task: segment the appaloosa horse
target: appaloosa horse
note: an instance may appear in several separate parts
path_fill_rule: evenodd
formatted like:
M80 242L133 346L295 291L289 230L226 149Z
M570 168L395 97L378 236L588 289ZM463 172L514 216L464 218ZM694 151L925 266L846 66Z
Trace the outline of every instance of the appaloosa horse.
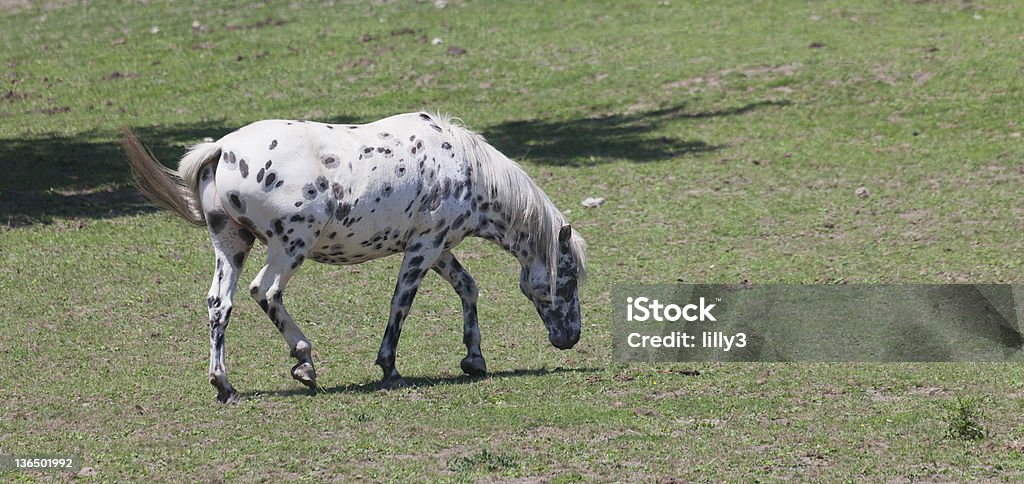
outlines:
M487 374L481 350L476 305L478 290L474 280L450 251L467 236L481 237L500 245L521 263L520 289L536 308L546 326L551 344L564 350L573 347L580 337L581 324L577 285L585 276L585 243L541 189L519 167L480 137L443 116L413 112L362 125L336 125L302 121L266 120L250 124L214 142L194 145L175 171L162 167L129 130L122 141L139 189L150 199L196 225L207 225L216 256L213 281L207 300L210 324L209 382L217 389L219 402L236 401L237 394L229 382L224 361L225 333L232 309L232 297L244 262L256 238L268 246L267 260L250 286L250 293L282 334L297 361L291 376L314 389L316 376L311 356L311 344L284 307L283 292L290 279L306 259L331 264L355 264L404 251L387 325L376 362L383 370L382 388L406 387L394 364L401 329L423 277L430 268L450 283L461 298L464 316L464 342L469 353L461 362L462 371L473 376Z

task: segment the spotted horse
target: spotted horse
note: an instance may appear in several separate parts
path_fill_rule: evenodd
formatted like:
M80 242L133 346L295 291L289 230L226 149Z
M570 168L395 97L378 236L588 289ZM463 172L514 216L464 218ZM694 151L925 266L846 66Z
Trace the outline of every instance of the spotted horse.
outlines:
M557 348L569 349L578 342L582 325L577 285L585 279L585 243L559 210L519 166L479 136L442 115L411 112L362 125L338 125L304 121L264 120L242 127L217 141L193 145L174 171L160 164L129 129L124 132L123 146L140 191L153 202L174 212L193 224L208 227L215 254L215 271L207 299L210 328L209 380L221 402L237 401L237 394L228 379L225 361L225 334L232 310L234 292L246 257L257 239L268 247L266 260L248 290L282 335L297 363L290 372L295 379L314 389L317 381L309 341L285 308L283 295L289 280L306 260L339 265L356 264L398 253L404 254L390 308L390 314L376 362L383 369L382 389L408 386L395 367L398 340L422 279L430 268L447 281L461 298L464 322L463 340L468 352L460 365L465 374L486 375L477 317L478 285L450 251L469 235L492 241L517 258L521 266L520 289L533 304L547 328L549 341Z

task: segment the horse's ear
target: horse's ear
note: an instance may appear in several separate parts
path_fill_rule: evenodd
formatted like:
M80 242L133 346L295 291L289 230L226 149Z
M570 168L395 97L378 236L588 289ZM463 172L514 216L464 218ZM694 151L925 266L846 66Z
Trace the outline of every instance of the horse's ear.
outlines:
M562 226L559 232L558 239L559 243L564 246L567 245L571 237L572 233L571 225L567 224Z

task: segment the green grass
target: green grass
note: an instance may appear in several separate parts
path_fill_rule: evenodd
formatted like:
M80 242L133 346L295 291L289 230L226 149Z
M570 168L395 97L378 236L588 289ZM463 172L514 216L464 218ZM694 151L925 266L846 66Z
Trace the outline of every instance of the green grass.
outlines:
M104 1L55 2L0 11L0 291L4 326L0 334L0 453L75 453L99 480L242 480L282 478L394 480L544 479L558 482L679 479L690 480L1015 480L1024 476L1024 369L1011 364L720 364L615 366L610 361L610 292L616 283L725 282L1021 282L1024 168L1019 108L1024 102L1019 56L1024 11L1011 1L515 2L352 2L152 2L143 5ZM213 263L206 234L151 208L133 194L117 145L118 128L132 125L165 163L172 164L188 145L263 117L362 122L417 108L452 112L525 167L590 243L590 282L584 293L584 336L574 351L555 351L530 304L518 293L515 259L476 239L455 250L481 286L480 317L490 379L460 377L461 308L450 287L428 276L403 334L398 367L418 388L385 393L374 390L380 371L373 365L399 260L391 258L352 267L305 266L289 286L288 307L313 343L323 392L309 397L287 373L292 363L277 332L247 297L238 297L227 339L229 373L245 400L236 406L216 405L206 378L208 346L204 301ZM946 410L956 395L984 396L984 440L947 439ZM591 195L608 199L602 207L587 210L578 203ZM257 274L251 262L242 280Z

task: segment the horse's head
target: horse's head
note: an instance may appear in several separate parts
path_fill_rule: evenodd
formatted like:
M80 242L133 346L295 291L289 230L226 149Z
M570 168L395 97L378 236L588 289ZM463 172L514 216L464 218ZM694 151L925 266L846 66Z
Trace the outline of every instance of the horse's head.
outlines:
M569 225L563 225L559 231L557 242L557 255L553 262L549 262L550 257L545 257L537 253L522 266L520 286L523 293L534 305L548 330L550 342L559 349L570 349L579 341L581 330L581 315L577 288L578 282L584 275L583 243L579 235L574 233ZM551 281L552 270L549 263L555 263L553 293Z

